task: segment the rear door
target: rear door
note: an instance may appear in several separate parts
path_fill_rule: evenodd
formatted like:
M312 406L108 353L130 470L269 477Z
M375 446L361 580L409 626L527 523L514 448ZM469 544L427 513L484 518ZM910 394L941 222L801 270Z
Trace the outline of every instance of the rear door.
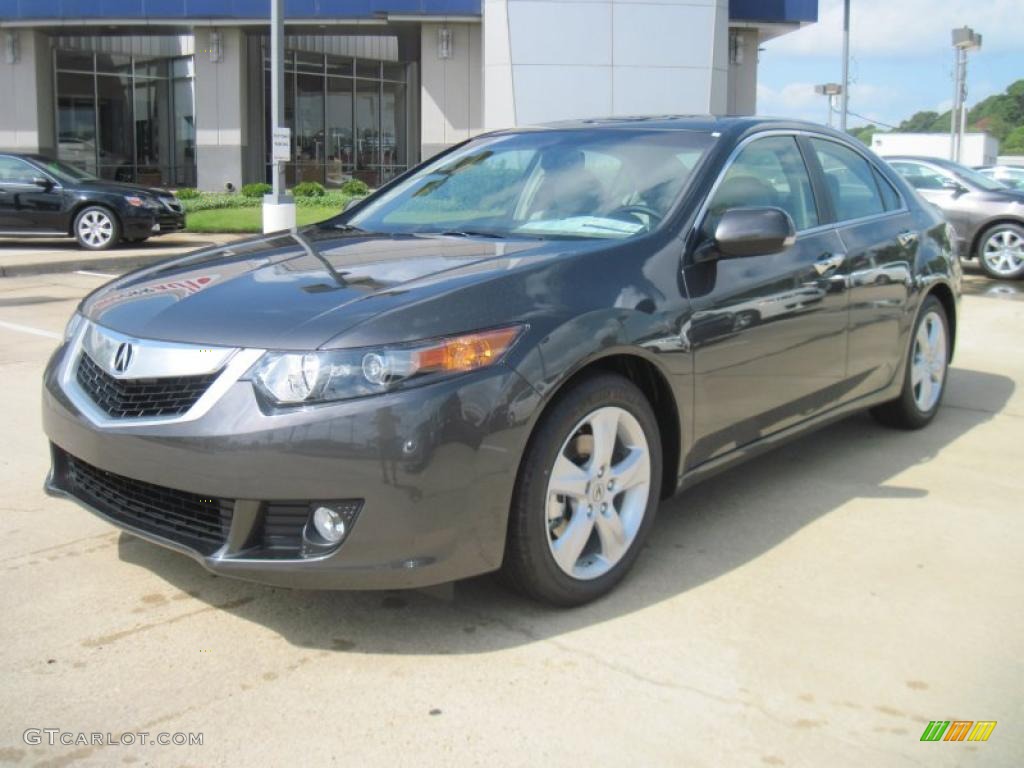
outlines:
M740 150L716 184L699 230L706 238L725 209L756 206L778 206L791 214L798 233L795 245L780 253L687 265L683 274L694 311L688 332L695 363L694 443L689 460L690 467L797 423L826 409L834 402L846 376L847 302L843 244L817 205L805 160L794 135L782 134L754 138Z
M848 385L842 400L848 400L876 391L891 382L902 354L901 323L905 323L912 285L913 265L921 237L909 209L893 185L886 180L884 174L865 154L844 143L822 137L805 138L813 161L822 173L829 206L846 253L849 287L849 334Z

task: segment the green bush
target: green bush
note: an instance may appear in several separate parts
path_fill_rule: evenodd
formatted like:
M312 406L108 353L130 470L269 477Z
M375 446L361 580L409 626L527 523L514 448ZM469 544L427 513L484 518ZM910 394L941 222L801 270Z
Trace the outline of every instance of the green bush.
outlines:
M353 178L348 180L341 185L340 190L343 193L353 197L366 196L369 192L369 188L367 184L361 180Z
M250 183L242 186L241 191L242 195L249 198L260 198L272 191L272 185L265 183Z
M292 191L293 195L297 198L310 197L322 197L325 193L325 189L323 185L317 182L302 182L294 187Z
M182 188L175 191L175 193L179 200L189 200L198 198L201 194L197 188Z
M203 211L225 209L241 209L260 208L263 202L261 197L247 197L243 194L213 193L202 192L192 196L187 196L181 199L182 208L188 213ZM295 197L295 205L300 208L313 207L335 208L338 212L342 211L352 196L337 190L329 190L318 196L308 197Z
M263 201L259 198L247 197L240 195L225 193L207 193L203 192L194 198L185 199L181 200L184 211L189 212L227 208L256 208L261 206Z

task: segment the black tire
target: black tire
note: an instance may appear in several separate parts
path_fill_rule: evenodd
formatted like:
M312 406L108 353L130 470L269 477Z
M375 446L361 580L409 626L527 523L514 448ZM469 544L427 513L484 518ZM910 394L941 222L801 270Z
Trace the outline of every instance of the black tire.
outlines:
M118 218L114 212L104 206L92 205L84 208L77 214L73 227L73 234L81 247L93 251L103 251L115 246L121 241L121 227ZM90 222L94 222L96 226L90 226Z
M998 268L986 260L986 248L992 239L1004 236L1016 239L1018 251L1024 243L1024 226L1008 222L995 225L987 229L981 236L978 241L977 251L975 255L978 263L987 276L994 279L1019 279L1024 276L1024 259L1015 267Z
M952 341L949 331L949 322L945 309L940 301L934 295L929 295L922 305L910 336L910 345L904 370L903 386L899 397L872 409L871 413L877 421L886 426L908 430L922 429L931 422L940 408L948 380L948 370L949 358ZM917 400L911 372L914 362L917 336L922 325L928 318L937 316L941 323L945 341L945 350L940 387L938 396L933 405L925 411L920 407Z
M504 582L528 597L557 606L568 607L587 603L607 593L622 580L637 558L655 518L660 496L662 472L662 448L656 417L644 394L629 380L616 374L604 373L585 378L561 394L543 415L530 439L521 464L512 501L505 557L501 575ZM611 406L628 412L643 432L650 466L650 484L642 518L632 540L622 556L608 571L594 578L574 578L557 564L550 545L547 505L548 484L556 459L583 420L598 409ZM606 497L614 508L616 493Z
M140 237L138 238L125 238L124 242L137 245L146 242L150 237Z

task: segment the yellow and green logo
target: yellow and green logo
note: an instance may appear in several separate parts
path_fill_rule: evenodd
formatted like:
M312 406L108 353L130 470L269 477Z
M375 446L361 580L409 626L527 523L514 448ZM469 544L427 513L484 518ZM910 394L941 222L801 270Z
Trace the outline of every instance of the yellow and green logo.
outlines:
M919 741L987 741L996 725L997 721L930 721Z

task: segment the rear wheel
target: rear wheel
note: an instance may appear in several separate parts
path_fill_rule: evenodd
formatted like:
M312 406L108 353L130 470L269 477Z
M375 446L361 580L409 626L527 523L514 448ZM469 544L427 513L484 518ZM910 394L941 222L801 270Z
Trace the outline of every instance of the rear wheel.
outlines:
M941 302L935 296L928 296L921 309L911 339L911 348L906 365L903 387L899 398L872 409L872 413L878 421L886 425L904 429L918 429L924 427L933 419L939 408L945 388L949 358L950 342L948 318Z
M1010 222L993 226L983 234L979 242L978 253L979 263L988 276L998 279L1014 279L1024 276L1024 227Z
M108 209L101 206L89 206L80 211L75 220L74 227L74 234L81 247L91 250L105 250L115 245L119 242L121 234L120 225L115 215Z
M582 381L564 394L543 417L525 453L513 499L509 535L503 572L505 579L525 595L559 606L579 605L607 593L623 578L636 559L657 511L662 472L660 436L655 416L643 393L629 380L614 374L602 374Z

